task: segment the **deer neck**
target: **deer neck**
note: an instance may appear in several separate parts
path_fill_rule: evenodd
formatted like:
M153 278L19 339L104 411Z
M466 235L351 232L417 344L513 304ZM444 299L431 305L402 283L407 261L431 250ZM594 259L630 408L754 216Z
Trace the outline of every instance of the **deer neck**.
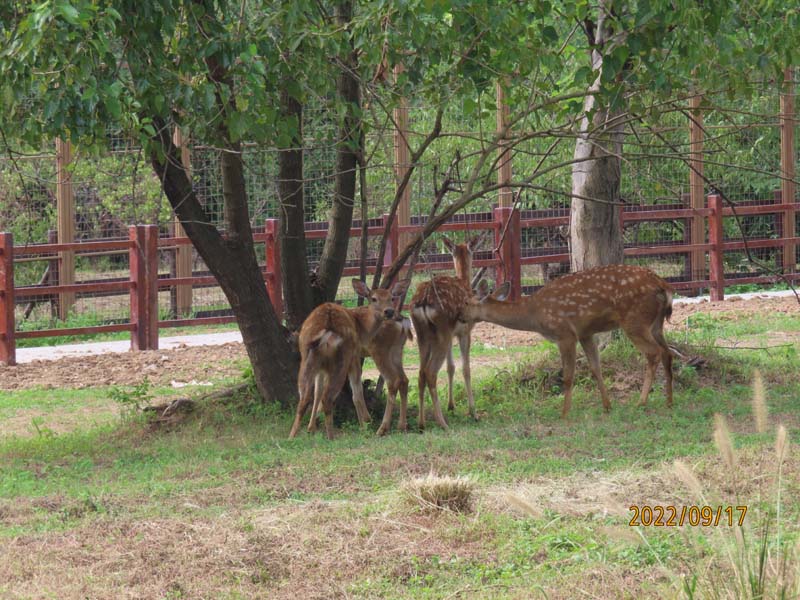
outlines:
M385 320L367 305L350 310L355 322L359 340L362 345L368 344L376 334L381 325Z
M453 256L454 267L457 278L468 285L471 285L472 262L472 258L467 248L463 247L457 249Z
M484 302L472 305L468 312L469 320L485 321L500 325L511 329L520 330L542 332L543 328L541 311L535 302L530 297L517 301L499 301L488 297Z

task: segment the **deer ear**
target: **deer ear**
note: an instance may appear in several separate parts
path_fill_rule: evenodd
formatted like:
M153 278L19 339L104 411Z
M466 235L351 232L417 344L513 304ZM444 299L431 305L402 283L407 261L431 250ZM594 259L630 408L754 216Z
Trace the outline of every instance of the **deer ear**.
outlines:
M470 252L474 252L482 243L488 233L488 229L480 234L474 237L468 241L468 248Z
M448 238L443 236L442 241L449 252L453 252L453 251L455 247L454 243Z
M479 302L483 302L489 297L490 293L490 289L488 283L485 279L481 279L474 291L476 298Z
M396 282L392 288L391 293L393 298L397 298L403 296L406 292L409 285L409 280L405 279Z
M495 290L490 296L496 300L501 301L506 300L510 294L511 290L511 285L510 281L506 281Z
M352 282L353 287L359 297L368 298L371 292L368 286L363 282L359 279L353 277Z

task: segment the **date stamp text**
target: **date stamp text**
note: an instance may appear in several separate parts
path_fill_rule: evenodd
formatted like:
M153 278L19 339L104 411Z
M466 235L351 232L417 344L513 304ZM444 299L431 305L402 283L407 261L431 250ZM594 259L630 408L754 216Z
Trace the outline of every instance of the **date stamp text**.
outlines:
M633 514L629 526L638 526L671 527L688 525L693 527L700 526L706 527L713 526L742 526L748 509L747 505L730 506L691 505L687 506L659 505L633 505L628 508Z

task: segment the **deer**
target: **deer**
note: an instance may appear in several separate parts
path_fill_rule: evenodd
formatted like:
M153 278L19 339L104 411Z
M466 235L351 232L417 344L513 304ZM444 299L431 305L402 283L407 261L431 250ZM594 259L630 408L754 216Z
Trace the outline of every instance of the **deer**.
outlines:
M468 400L468 410L473 419L477 418L472 390L469 357L473 325L460 319L461 312L472 296L471 281L472 259L473 253L484 237L480 235L463 244L456 244L444 237L444 243L453 256L456 277L437 276L419 285L411 301L411 316L417 336L420 353L419 394L420 407L419 425L422 430L425 426L424 402L425 388L429 390L433 402L435 420L445 430L448 426L440 408L436 385L439 370L446 358L448 366L448 410L453 411L455 407L453 395L453 382L455 367L452 351L452 339L457 336L462 358L462 368Z
M458 279L471 288L472 284L472 260L474 252L484 239L486 231L462 244L454 244L450 239L443 237L443 242L445 246L452 255L455 273ZM471 373L469 359L471 344L471 333L474 326L458 320L454 329L454 336L458 341L461 353L462 369L468 400L469 413L472 418L477 420L474 405L474 400L471 385ZM448 347L447 360L448 388L448 411L453 412L455 408L453 389L453 383L455 368L451 342Z
M383 418L376 434L381 437L390 431L396 397L399 391L400 399L400 414L398 428L402 431L407 431L407 403L409 380L404 371L402 361L405 342L413 340L410 319L401 317L386 321L382 324L378 332L367 345L365 349L367 354L371 356L387 385L387 400Z
M367 347L387 320L393 320L396 312L395 305L405 293L408 283L404 281L396 283L391 290L379 289L371 290L364 282L353 278L352 284L357 294L368 301L368 305L350 309L331 302L322 304L312 311L302 325L298 339L301 356L301 364L298 379L298 404L294 422L289 435L290 440L296 436L300 428L302 419L313 399L312 417L308 428L309 432L316 431L316 414L320 406L324 410L327 439L333 439L333 407L335 398L348 378L359 423L363 426L370 422L370 416L365 404L361 379L361 358L363 349Z
M650 270L642 267L626 265L609 265L590 269L558 278L531 295L516 301L502 301L488 294L488 286L481 281L476 295L461 314L467 322L487 321L512 329L534 331L557 344L562 362L564 395L561 417L565 419L570 410L576 358L576 346L579 341L588 359L590 369L599 389L605 411L610 411L611 403L602 377L598 348L594 338L596 333L621 329L646 359L645 372L639 405L645 405L654 380L658 361L663 365L666 379L665 391L668 407L672 407L673 397L672 372L672 354L663 336L664 321L671 318L673 291L669 284Z

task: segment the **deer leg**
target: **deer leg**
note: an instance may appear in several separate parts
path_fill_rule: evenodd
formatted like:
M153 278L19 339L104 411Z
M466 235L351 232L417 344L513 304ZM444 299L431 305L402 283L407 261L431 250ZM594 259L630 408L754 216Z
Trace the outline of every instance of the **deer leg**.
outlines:
M407 411L408 389L409 383L405 373L401 373L402 377L399 383L399 392L401 400L400 405L400 414L398 426L398 430L405 432L408 430L407 419Z
M634 332L627 330L625 332L639 351L643 354L646 360L644 379L640 399L640 405L645 405L654 380L658 360L661 353L661 348L649 330L638 330Z
M437 390L437 381L438 373L447 355L448 349L452 344L452 338L446 338L437 336L436 343L432 345L429 360L425 368L426 372L427 387L431 395L434 413L434 417L437 422L443 429L447 430L448 426L442 412Z
M301 367L298 379L299 383L298 388L299 396L295 419L289 434L289 439L295 438L300 428L302 420L309 405L313 400L315 386L310 383L310 376L311 364L306 360Z
M411 316L417 338L417 342L420 356L418 377L419 401L418 428L423 431L425 427L425 391L427 383L426 376L426 366L430 359L430 343L426 321L417 318L413 310ZM401 404L401 414L400 421L402 427L403 419L403 407Z
M436 385L437 374L434 372L429 374L429 390L431 395L434 414L434 418L442 429L446 430L449 428L442 412L437 390Z
M388 387L387 400L384 415L381 424L377 430L376 434L380 436L385 435L391 428L394 407L397 391L397 387L394 381L388 382Z
M353 360L348 376L352 394L352 398L355 406L358 419L361 426L368 424L371 419L365 403L361 375L361 369L360 358L356 356Z
M333 411L336 396L341 392L348 374L346 370L342 368L333 373L329 373L327 379L321 399L321 403L325 416L325 424L327 439L334 440L333 419Z
M561 417L565 419L571 408L571 399L575 368L576 352L576 341L571 338L560 341L558 345L562 362L562 371L564 391L564 400Z
M421 431L425 429L425 391L427 383L425 371L425 364L421 362L418 380L419 384L419 404L418 427Z
M308 433L315 433L317 429L318 412L320 408L322 387L324 383L323 374L319 373L315 378L314 387L314 400L310 419L308 427Z
M470 416L477 421L473 392L471 386L470 354L471 342L471 332L468 331L458 338L462 362L462 368L468 402L468 407Z
M667 398L667 406L671 408L673 400L673 384L672 361L672 353L667 344L660 327L653 331L653 335L660 348L661 359L665 374L665 394Z
M604 384L600 363L599 353L596 342L593 336L589 336L580 340L580 342L588 361L590 369L598 385L601 396L604 409L607 413L611 410L611 405L606 388Z
M447 358L448 391L448 411L452 412L455 411L454 394L453 385L455 369L455 365L453 355L452 345L450 345L448 349Z
M289 435L289 439L293 439L297 434L300 428L303 417L308 408L308 407L312 400L311 393L314 390L307 390L305 394L299 399L295 419Z

